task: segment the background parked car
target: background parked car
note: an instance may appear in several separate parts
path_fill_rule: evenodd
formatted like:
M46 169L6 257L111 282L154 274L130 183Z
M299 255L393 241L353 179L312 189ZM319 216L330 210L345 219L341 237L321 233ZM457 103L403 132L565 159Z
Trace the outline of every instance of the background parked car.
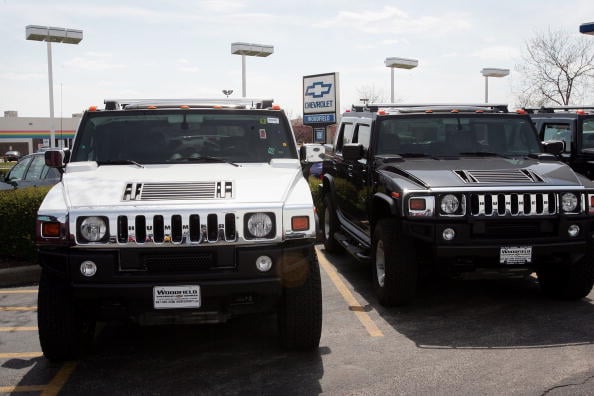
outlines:
M10 151L5 152L4 157L5 161L17 161L21 158L21 154L19 151L15 150L8 150Z
M60 181L61 174L57 169L46 166L45 161L45 152L38 152L21 157L19 161L14 165L6 175L3 181L0 185L0 190L12 189L18 187L20 188L32 186L40 186L53 185Z

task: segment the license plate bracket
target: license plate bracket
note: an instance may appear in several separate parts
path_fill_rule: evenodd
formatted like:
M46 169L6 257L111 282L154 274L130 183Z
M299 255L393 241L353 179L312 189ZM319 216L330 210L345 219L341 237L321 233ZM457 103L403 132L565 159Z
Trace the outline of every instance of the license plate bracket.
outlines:
M499 263L506 265L523 265L532 263L532 246L504 246L500 248Z
M176 285L174 286L153 286L153 305L155 309L166 309L189 308L200 308L202 303L200 285Z

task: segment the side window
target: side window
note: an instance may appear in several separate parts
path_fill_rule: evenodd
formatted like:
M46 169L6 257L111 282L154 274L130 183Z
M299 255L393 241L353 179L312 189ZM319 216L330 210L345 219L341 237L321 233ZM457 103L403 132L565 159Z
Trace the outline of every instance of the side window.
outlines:
M45 164L45 159L43 155L34 156L30 166L26 174L25 179L28 180L37 180L41 179L42 175L42 171L44 170Z
M22 179L23 178L28 166L31 161L31 157L27 157L29 158L25 158L17 163L13 167L10 171L7 176L7 180L10 181L17 181Z
M358 124L356 130L355 135L352 142L362 144L364 149L368 151L370 140L370 129L371 129L369 125L362 124Z
M351 123L343 123L337 137L336 150L337 154L342 152L342 148L344 144L348 144L352 142L354 133L354 125Z
M594 119L586 119L583 121L582 132L582 149L590 149L594 148Z
M572 137L570 124L560 123L545 123L543 127L543 140L561 140L565 142L565 147L564 152L571 152Z

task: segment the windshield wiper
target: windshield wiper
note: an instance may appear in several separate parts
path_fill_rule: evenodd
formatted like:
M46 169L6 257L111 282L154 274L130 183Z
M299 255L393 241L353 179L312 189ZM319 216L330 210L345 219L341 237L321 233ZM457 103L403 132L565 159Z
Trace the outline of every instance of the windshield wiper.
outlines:
M145 167L141 164L133 160L109 160L107 161L97 161L98 166L99 165L126 165L130 164L131 165L135 165L141 168Z
M509 156L492 152L486 152L479 151L475 152L462 152L458 153L458 155L463 156L468 156L487 157L496 157L509 158Z
M234 166L239 167L239 165L235 163L219 157L205 156L201 156L199 157L182 157L171 160L168 162L181 162L204 163L227 163Z

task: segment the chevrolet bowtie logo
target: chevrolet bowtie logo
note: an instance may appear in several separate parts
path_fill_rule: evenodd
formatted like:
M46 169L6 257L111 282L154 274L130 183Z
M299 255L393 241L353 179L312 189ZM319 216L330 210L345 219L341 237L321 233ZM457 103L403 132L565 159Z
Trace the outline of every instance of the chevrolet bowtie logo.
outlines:
M319 81L315 82L306 88L305 96L311 96L314 98L320 98L327 94L329 94L331 89L332 85L331 83L326 84L321 81Z

